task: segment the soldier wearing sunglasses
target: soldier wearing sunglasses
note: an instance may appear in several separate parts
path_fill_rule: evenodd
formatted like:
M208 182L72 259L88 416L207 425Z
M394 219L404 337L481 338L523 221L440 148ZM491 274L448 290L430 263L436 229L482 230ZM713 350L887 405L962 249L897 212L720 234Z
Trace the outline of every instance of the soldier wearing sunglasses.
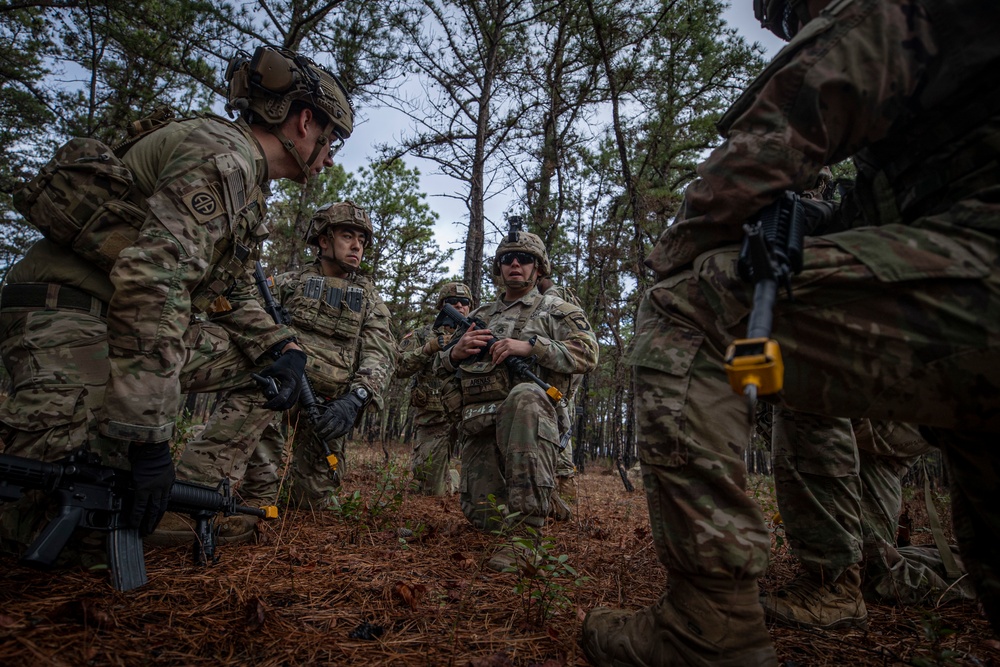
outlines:
M492 275L502 291L500 299L477 308L473 315L487 324L485 328L473 327L439 355L443 368L457 373L462 392L460 501L464 514L479 530L496 531L505 521L515 536L540 539L554 488L561 441L556 402L535 383L511 374L503 362L512 355L532 359L535 373L567 395L573 375L590 372L599 360L597 339L581 308L553 295L542 295L537 288L538 280L551 272L545 246L537 235L513 230L497 248ZM513 539L493 555L486 567L503 572L530 555L520 551ZM484 353L490 339L499 339Z

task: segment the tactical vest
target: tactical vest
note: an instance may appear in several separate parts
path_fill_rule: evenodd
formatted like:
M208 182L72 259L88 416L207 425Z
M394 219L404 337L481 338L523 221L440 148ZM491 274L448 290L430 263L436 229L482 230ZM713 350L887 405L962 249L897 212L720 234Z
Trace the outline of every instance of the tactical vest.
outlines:
M308 354L307 373L318 391L328 395L339 394L350 383L360 346L360 335L366 314L368 301L363 284L341 278L327 277L309 271L298 274L294 292L284 303L291 316L291 323L299 334L299 342Z
M415 374L410 384L409 393L410 403L413 407L432 412L441 412L445 410L442 400L442 391L446 379L438 365L435 359L431 359L420 371ZM415 335L417 342L421 347L432 337L436 337L439 333L434 331L432 327L427 327Z
M460 365L459 376L463 402L462 415L462 430L469 435L473 435L494 424L496 419L496 412L511 390L513 385L510 371L504 365L496 366L487 353L481 360L466 362ZM526 325L542 304L549 299L539 294L531 307L522 308L510 331L493 331L498 338L518 338ZM570 375L547 372L543 369L540 373L544 379L564 392L568 390ZM561 310L557 309L548 313L554 317L560 318L566 315Z

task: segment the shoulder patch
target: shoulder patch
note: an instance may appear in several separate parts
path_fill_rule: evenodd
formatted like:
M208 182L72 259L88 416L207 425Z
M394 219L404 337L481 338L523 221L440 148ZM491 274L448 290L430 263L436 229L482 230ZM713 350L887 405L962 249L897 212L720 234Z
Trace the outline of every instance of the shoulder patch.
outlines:
M224 212L220 202L219 195L211 185L206 185L187 193L183 197L183 201L185 205L197 221L202 222L206 222L215 218Z
M579 330L584 331L589 331L591 328L585 316L582 312L575 312L569 315L570 321L574 323Z

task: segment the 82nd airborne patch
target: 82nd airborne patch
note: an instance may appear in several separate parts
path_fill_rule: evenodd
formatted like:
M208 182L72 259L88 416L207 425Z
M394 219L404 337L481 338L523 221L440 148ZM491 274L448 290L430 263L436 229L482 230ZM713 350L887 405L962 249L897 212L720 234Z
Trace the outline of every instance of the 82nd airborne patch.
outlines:
M206 222L216 217L222 213L219 197L211 185L206 185L183 195L183 202L198 222Z

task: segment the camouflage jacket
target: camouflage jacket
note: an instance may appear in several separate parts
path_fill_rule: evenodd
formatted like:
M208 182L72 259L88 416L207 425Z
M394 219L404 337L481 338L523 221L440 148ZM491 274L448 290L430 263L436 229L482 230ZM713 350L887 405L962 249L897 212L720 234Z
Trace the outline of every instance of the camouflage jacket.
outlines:
M279 275L275 279L275 298L289 314L300 345L308 355L306 372L316 392L324 398L338 397L353 387L364 386L381 405L381 397L395 366L397 350L390 324L390 313L368 278L358 273L351 274L346 278L323 277L315 263L298 270Z
M496 338L515 337L520 340L528 341L534 339L533 352L537 365L537 374L545 381L557 387L565 394L569 391L572 375L590 372L596 367L599 351L597 339L581 308L552 295L542 295L534 288L524 296L509 304L499 301L485 304L470 314L485 321ZM482 404L496 405L510 389L512 380L504 368L495 367L487 356L484 360L466 359L456 368L446 350L438 355L444 368L449 371L459 370L463 397L463 418L476 412L482 414ZM499 377L499 382L486 380ZM512 381L524 381L520 378Z
M855 154L860 158L858 187L867 224L909 223L919 216L940 211L961 196L996 184L998 176L996 150L982 150L998 140L983 133L998 117L1000 91L994 74L1000 61L1000 42L993 33L1000 22L1000 3L969 0L834 0L819 17L809 22L773 60L719 124L725 140L698 168L699 178L688 187L676 222L665 230L646 262L662 278L690 266L702 252L742 241L742 223L785 190L801 191L811 187L823 165L834 164ZM885 259L863 257L864 249L846 248L872 267Z
M54 283L75 286L108 303L108 338L111 372L100 422L101 432L114 438L150 442L166 440L171 436L181 397L180 374L188 355L184 338L194 314L217 312L215 319L253 363L277 342L292 335L291 329L274 324L247 286L230 292L227 299L218 299L246 275L245 267L256 258L267 230L262 221L268 189L267 167L259 144L246 127L217 118L199 118L172 122L140 139L122 159L135 175L137 204L145 216L137 238L120 252L109 273L78 257L71 249L43 240L35 244L7 276L7 283ZM147 396L158 398L152 406Z
M444 412L444 407L441 400L442 387L454 375L442 367L437 354L426 354L423 349L428 340L442 336L449 339L453 330L446 327L434 328L431 324L408 333L401 341L399 361L396 370L396 376L401 378L413 377L410 389L410 403L415 409L433 412Z

